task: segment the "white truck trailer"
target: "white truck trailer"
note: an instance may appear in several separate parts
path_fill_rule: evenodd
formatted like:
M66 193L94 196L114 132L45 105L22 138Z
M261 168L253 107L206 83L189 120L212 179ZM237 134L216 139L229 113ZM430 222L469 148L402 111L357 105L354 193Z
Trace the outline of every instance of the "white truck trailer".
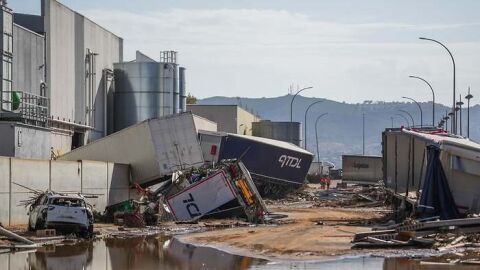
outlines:
M130 165L133 182L143 185L160 181L164 178L169 176L175 171L203 165L204 161L197 135L197 127L216 129L216 124L188 112L154 119L150 119L124 129L72 151L60 157L61 160L90 160L116 162ZM205 125L205 121L211 122Z

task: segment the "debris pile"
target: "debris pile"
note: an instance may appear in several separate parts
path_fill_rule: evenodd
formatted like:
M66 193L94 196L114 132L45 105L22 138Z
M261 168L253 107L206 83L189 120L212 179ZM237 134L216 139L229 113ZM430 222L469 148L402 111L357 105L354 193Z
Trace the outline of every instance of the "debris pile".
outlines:
M381 230L359 233L355 234L353 241L354 245L353 248L392 248L412 246L419 247L432 247L440 251L454 251L455 249L476 248L480 248L480 237L476 234L480 232L480 217L445 220L434 220L439 217L436 217L420 220L407 220L402 223L389 225Z
M255 223L264 223L264 218L268 211L248 171L241 161L233 160L224 160L216 164L174 172L170 179L157 185L146 188L135 186L142 195L139 200L130 200L107 208L106 217L113 217L115 223L129 227L144 227L148 225L155 225L163 221L194 222L201 218L226 217L244 217L247 221Z

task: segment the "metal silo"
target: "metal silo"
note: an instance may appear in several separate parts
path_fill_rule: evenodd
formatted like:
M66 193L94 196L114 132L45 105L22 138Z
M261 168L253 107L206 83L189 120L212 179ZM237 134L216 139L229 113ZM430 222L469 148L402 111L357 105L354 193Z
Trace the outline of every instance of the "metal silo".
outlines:
M187 99L186 91L185 76L185 72L186 68L182 67L179 67L179 96L180 94L179 101L179 106L180 112L185 112L186 110L186 97Z
M114 132L148 119L169 115L179 111L179 98L178 79L176 59L176 52L170 51L166 52L161 52L160 62L157 62L138 52L136 61L119 63L114 64L115 87L114 98Z

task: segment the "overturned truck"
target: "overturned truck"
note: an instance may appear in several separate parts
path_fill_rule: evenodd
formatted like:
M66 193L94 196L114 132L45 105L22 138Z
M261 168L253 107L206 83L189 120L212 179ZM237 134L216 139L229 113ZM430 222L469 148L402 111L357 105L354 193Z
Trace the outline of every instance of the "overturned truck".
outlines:
M311 164L313 158L313 154L293 144L281 141L271 139L221 132L199 131L199 139L205 161L215 163L223 159L227 159L236 158L241 160L249 171L258 188L264 196L282 196L286 192L303 184Z

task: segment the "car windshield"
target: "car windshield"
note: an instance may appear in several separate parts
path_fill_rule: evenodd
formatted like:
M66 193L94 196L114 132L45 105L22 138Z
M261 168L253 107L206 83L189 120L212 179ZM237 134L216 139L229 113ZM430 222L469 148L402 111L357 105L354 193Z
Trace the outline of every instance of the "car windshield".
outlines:
M49 200L49 204L52 205L62 206L71 207L84 207L85 205L84 201L80 199L74 198L52 198Z

